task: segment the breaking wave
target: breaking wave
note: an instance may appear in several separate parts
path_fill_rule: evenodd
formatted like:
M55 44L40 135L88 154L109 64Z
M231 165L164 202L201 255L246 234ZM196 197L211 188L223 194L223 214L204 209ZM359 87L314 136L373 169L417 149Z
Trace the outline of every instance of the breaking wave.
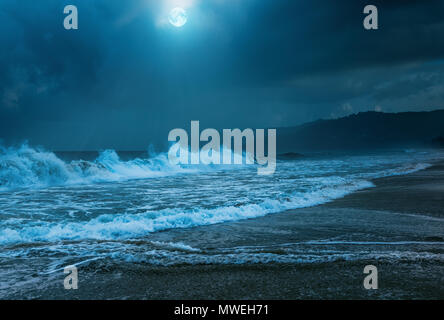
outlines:
M135 159L127 161L122 161L114 150L106 150L100 153L99 157L93 161L78 160L69 162L64 161L51 152L23 145L18 148L12 147L8 148L0 147L0 191L21 188L37 188L51 186L98 183L103 182L111 182L167 176L180 173L195 172L195 169L181 167L177 165L171 165L166 154L162 153L148 159Z
M305 193L295 194L292 199L280 200L267 199L260 203L240 206L224 206L211 209L198 208L189 210L178 208L167 209L134 214L104 214L88 221L55 223L51 222L43 222L18 228L4 228L0 234L0 244L23 242L94 239L94 240L105 240L128 239L143 236L153 232L176 228L185 228L254 218L291 209L308 207L324 203L344 196L354 191L374 186L370 181L355 181L340 186L326 187L316 191Z
M0 244L40 242L67 240L116 240L139 238L151 233L168 229L193 227L254 218L291 209L309 207L325 203L362 189L373 187L371 179L391 175L404 174L428 168L429 164L421 162L410 163L401 159L395 162L389 157L378 159L367 158L363 159L327 160L312 159L295 162L289 160L280 163L279 169L274 176L258 176L255 170L220 171L212 166L201 165L184 167L171 165L165 152L146 159L121 160L114 150L103 151L95 161L80 160L65 162L53 153L23 145L18 148L0 148L0 190L54 186L67 186L48 193L36 200L26 193L2 194L0 209L3 219L0 224ZM78 184L93 184L101 182L114 182L150 178L157 179L132 183L125 194L120 188L110 189L100 186L100 192L89 194L87 188L80 190L68 186ZM175 179L176 174L200 173L188 175L182 179ZM200 174L207 171L211 174ZM114 197L109 201L109 195Z

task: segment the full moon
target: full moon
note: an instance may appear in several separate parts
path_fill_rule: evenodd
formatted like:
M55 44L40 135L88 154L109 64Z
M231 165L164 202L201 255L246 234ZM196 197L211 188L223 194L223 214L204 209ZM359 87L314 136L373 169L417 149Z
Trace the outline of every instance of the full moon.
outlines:
M169 21L171 24L172 25L179 28L186 24L187 20L187 15L186 11L182 8L181 7L177 7L173 9L172 9L169 15Z

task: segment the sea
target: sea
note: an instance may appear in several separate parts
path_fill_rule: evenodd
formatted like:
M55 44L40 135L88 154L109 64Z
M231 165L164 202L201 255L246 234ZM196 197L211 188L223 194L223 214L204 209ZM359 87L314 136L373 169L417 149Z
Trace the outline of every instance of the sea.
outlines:
M284 263L291 264L310 263L343 259L358 259L363 257L352 249L339 249L345 245L356 246L369 239L320 238L315 236L291 244L279 243L279 249L262 246L252 238L241 246L229 246L230 241L211 241L211 246L204 240L187 242L186 232L204 226L236 222L277 214L293 209L313 207L330 202L360 190L374 187L372 179L407 174L428 168L435 162L444 158L443 151L409 149L356 152L315 153L299 155L291 154L277 160L276 172L272 175L257 175L257 165L200 165L174 166L169 163L167 153L140 152L121 152L110 150L95 152L52 152L27 145L16 147L0 147L0 293L15 287L26 287L41 275L59 272L67 265L86 265L97 260L112 264L120 262L161 266L187 265L248 264ZM180 241L161 241L157 234L174 229L182 231ZM36 278L16 277L17 269L33 274ZM372 245L384 244L384 240L374 237ZM387 250L383 253L389 256L400 253ZM431 257L443 262L443 254ZM336 219L326 215L324 219ZM436 244L442 249L442 242Z

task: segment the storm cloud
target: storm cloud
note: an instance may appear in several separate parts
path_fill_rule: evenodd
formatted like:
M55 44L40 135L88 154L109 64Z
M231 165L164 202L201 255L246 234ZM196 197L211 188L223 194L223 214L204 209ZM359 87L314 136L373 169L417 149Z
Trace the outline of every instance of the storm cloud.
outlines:
M0 9L0 137L6 144L19 143L24 140L58 150L85 150L111 148L130 150L146 149L149 144L166 145L168 131L177 127L185 127L193 120L200 120L202 126L221 128L248 127L259 128L289 126L321 118L337 117L361 111L372 110L395 112L413 110L429 110L444 107L444 23L442 16L444 1L370 1L379 9L379 29L370 31L363 28L363 8L369 1L214 0L95 0L91 1L71 0L14 1L3 0ZM182 3L189 15L189 22L179 30L164 21L169 10L178 3ZM63 29L63 7L69 4L77 5L79 13L79 30Z

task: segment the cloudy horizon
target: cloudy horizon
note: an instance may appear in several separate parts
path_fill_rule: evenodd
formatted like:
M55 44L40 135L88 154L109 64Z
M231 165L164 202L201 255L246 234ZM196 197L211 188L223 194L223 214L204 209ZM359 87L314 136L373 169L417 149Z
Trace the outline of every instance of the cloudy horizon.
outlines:
M0 40L2 44L0 55L0 139L7 145L27 140L31 144L59 150L89 150L111 148L122 150L144 150L151 144L160 145L167 143L167 134L171 129L185 127L193 120L199 120L203 127L226 128L262 128L292 126L322 118L327 119L370 110L389 112L422 111L444 108L444 23L442 16L444 1L348 1L330 2L324 1L204 0L141 0L121 1L113 0L21 1L3 0L0 9ZM375 4L379 11L379 30L365 30L362 25L364 5ZM63 29L63 7L69 4L77 5L79 13L79 30ZM168 11L178 5L186 9L189 21L181 28L175 28L167 22Z

